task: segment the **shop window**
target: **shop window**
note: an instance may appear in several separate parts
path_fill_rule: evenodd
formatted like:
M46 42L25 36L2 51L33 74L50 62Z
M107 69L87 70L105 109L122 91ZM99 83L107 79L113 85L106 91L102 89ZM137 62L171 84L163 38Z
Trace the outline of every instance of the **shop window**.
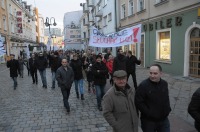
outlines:
M171 39L170 35L171 37L170 33L171 33L169 29L165 29L165 30L158 31L157 34L157 56L156 54L157 58L156 59L160 61L171 61Z

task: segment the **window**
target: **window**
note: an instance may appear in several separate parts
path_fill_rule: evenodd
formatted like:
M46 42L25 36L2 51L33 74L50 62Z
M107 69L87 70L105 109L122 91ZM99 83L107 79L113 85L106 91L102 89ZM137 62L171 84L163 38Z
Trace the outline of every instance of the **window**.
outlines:
M129 15L133 15L134 13L134 5L133 0L129 0Z
M3 16L3 27L6 32L7 30L6 18L7 17Z
M138 9L137 10L138 12L144 10L145 9L144 6L144 0L138 0Z
M125 9L125 5L124 3L121 7L121 19L124 19L125 17L125 11L126 13Z
M1 23L2 25L2 20L0 18L0 28L1 30L2 26Z
M104 27L107 26L107 16L103 17L103 25Z
M16 8L15 10L14 8L14 12L13 16L16 16L17 14Z
M110 12L108 15L108 21L111 21L112 19L112 14Z
M107 1L109 0L104 0L104 5L107 5Z
M165 30L158 31L157 34L157 56L156 54L157 58L155 59L159 60L164 61L171 61L171 37L170 33L171 31L169 29L165 29Z
M10 3L9 6L9 13L12 14L12 7Z
M156 0L156 4L159 3L166 1L168 0Z
M14 25L11 21L11 33L14 33Z
M101 9L101 5L99 3L98 7L98 11L102 10Z
M1 6L4 10L5 8L5 0L1 0Z

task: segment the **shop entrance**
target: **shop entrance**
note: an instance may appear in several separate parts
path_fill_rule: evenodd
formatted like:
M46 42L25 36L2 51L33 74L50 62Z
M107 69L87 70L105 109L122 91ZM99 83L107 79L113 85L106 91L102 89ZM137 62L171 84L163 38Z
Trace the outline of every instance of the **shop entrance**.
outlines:
M191 33L190 40L190 51L189 66L189 76L200 78L200 29L198 28L194 28Z

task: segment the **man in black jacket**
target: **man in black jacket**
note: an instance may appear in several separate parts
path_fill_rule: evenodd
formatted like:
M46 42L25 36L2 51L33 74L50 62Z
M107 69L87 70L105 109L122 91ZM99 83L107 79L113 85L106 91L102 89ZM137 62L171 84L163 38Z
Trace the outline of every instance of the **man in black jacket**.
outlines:
M47 88L46 74L46 70L47 66L48 65L47 60L43 55L43 53L40 53L39 56L36 61L36 66L39 71L43 85L43 88Z
M126 71L126 56L124 54L122 49L118 49L117 54L118 55L114 58L113 67L113 74L115 71L122 70Z
M198 88L194 93L192 97L191 101L188 107L188 113L194 118L195 122L195 128L196 128L198 132L200 132L200 88Z
M29 58L29 64L28 62L30 70L30 72L32 77L33 85L34 83L38 84L38 77L37 73L36 60L34 52L31 56L30 60Z
M62 91L64 105L67 110L67 112L70 112L70 108L68 100L70 93L71 87L74 80L74 73L71 67L68 66L68 63L66 58L63 58L62 61L62 66L57 69L56 74L56 79L58 82L59 87L61 88L61 93Z
M17 79L20 68L19 70L19 62L13 58L16 56L13 54L11 54L11 60L7 62L7 67L10 68L10 77L13 79L14 83L14 90L15 90L18 84L17 83Z
M170 126L168 118L168 116L171 110L170 105L168 88L168 84L165 80L161 79L162 71L162 70L161 66L157 64L153 64L150 68L150 74L149 78L145 80L141 83L136 91L135 100L136 107L138 108L141 113L141 127L143 131L144 132L170 132Z
M136 68L135 66L136 64L139 65L141 64L141 61L136 58L136 56L132 55L132 51L128 51L127 61L126 64L127 76L127 80L128 80L130 75L132 75L133 83L136 90L137 88L136 73L135 74Z
M52 79L52 87L50 88L54 89L55 87L55 79L56 81L55 77L57 69L61 66L61 58L60 58L58 53L56 50L54 53L54 56L52 56L51 65Z

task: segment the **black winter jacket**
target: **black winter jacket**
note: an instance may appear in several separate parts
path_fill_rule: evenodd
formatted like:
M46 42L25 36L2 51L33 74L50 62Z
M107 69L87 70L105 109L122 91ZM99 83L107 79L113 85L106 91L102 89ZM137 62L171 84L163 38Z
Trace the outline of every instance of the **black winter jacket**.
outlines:
M67 66L67 71L65 70L63 66L62 66L58 68L56 72L56 79L58 82L58 86L62 89L71 89L72 84L74 80L74 73L71 67Z
M13 59L13 60L8 61L7 63L7 67L10 68L10 77L17 77L20 69L19 68L19 64L18 60Z
M43 57L41 57L39 56L36 61L36 66L38 70L45 70L47 68L48 62L47 64L47 59Z
M36 63L36 59L33 60L33 58L30 58L29 61L28 65L29 64L30 71L32 72L37 71Z
M136 91L135 99L135 103L137 107L141 113L141 119L146 119L152 121L161 121L165 119L169 114L171 110L170 105L168 89L168 83L164 80L161 79L158 83L154 82L153 82L148 78L141 83Z
M139 65L141 64L141 61L136 58L137 57L132 55L129 57L127 57L126 64L126 69L127 73L131 73L135 72L135 66L136 64Z
M195 122L195 128L200 132L200 88L198 88L194 93L192 97L191 101L188 107L188 113L194 118Z
M127 60L126 56L119 54L118 56L114 58L113 67L113 73L118 70L122 70L126 71L126 60Z
M75 60L73 59L72 58L70 65L72 67L74 74L74 80L78 80L83 79L82 68L82 63L80 59Z
M108 70L105 64L106 63L100 62L101 63L97 62L92 66L92 73L94 78L93 82L94 80L94 85L105 85L106 83L106 78L107 80L106 75L108 74ZM97 70L100 70L100 72L97 72Z
M58 68L62 65L61 62L62 61L60 57L56 56L58 57L52 57L51 66L51 71L56 72Z

